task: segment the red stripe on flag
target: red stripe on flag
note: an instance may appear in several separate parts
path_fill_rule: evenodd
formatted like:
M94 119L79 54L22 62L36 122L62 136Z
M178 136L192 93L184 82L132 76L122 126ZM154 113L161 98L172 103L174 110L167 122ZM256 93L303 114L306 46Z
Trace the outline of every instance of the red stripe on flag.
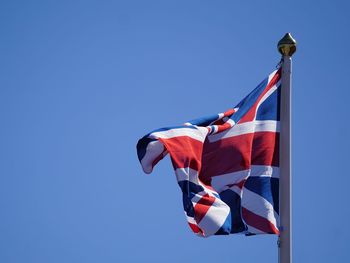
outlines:
M252 148L253 149L252 154L252 159L251 161L252 165L262 165L279 166L279 133L269 132L255 132L254 137Z
M201 166L201 157L202 153L203 143L190 137L186 136L180 136L167 139L159 139L164 145L171 156L172 162L175 168L185 168L189 167L192 169L199 171Z
M226 130L230 128L231 128L231 124L227 122L223 124L218 126L218 132L217 130L218 133Z
M202 169L200 175L200 179L205 182L210 182L212 177L218 175L226 174L226 173L248 169L250 166L251 145L252 145L253 134L251 133L228 138L224 139L211 143L209 141L205 141L203 153L202 164Z
M196 222L199 223L205 215L215 201L215 197L210 196L207 194L200 199L194 207L195 214L195 218L194 216Z
M245 222L249 225L263 232L271 234L279 234L279 230L275 227L275 225L265 218L258 215L250 211L243 207L242 208L242 215Z
M279 166L279 133L269 132L257 132L255 133L250 133L222 139L212 143L206 140L204 145L202 163L202 168L200 174L200 179L207 184L210 184L211 178L214 176L250 169L251 165Z
M191 229L194 233L199 233L203 234L203 232L197 225L190 223L188 223Z

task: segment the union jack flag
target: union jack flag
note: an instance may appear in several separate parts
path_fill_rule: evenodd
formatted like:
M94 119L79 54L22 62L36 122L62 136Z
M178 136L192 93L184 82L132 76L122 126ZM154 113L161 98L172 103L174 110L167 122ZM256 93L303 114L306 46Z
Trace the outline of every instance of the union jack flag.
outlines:
M155 165L169 153L176 175L178 184L182 191L184 211L189 225L193 232L200 236L223 235L237 233L242 233L247 235L260 234L279 234L279 136L281 73L281 69L276 69L236 106L223 113L190 121L180 126L158 129L141 138L136 146L139 160L145 173L151 173Z

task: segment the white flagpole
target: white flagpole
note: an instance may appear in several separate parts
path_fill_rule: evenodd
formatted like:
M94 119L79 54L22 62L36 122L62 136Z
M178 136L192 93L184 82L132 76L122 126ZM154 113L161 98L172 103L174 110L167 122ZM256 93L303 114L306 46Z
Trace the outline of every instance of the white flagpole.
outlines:
M292 197L291 172L291 84L292 62L291 57L296 50L296 42L288 32L278 43L278 49L282 56L282 70L280 116L280 185L279 189L280 203L280 233L278 245L279 247L279 263L292 263L292 216L291 201Z

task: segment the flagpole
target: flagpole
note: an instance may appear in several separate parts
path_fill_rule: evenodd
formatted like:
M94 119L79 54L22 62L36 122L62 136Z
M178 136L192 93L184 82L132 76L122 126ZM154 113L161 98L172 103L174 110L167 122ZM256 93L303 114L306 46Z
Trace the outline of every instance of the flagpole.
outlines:
M279 248L279 263L292 263L292 216L291 203L292 199L291 170L291 85L292 63L291 57L296 50L296 42L292 37L290 33L287 33L278 43L278 49L282 56L282 71L281 90L280 133L280 186L279 190L280 202L280 232L278 244Z

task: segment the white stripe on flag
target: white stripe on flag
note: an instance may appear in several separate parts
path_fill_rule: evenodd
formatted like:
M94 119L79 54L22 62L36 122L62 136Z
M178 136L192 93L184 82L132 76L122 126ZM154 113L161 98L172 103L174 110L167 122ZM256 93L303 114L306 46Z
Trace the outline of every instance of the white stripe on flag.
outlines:
M280 130L280 126L279 121L269 120L260 121L254 120L256 121L253 121L235 125L229 129L223 132L217 134L209 135L208 138L210 142L214 142L222 139L250 133L259 132L279 132Z
M188 167L184 168L177 168L175 171L175 172L177 179L178 182L182 181L187 180L196 184L199 184L198 179L198 171L190 168Z
M272 79L275 75L278 70L277 68L276 70L274 70L270 75L269 73L268 79L268 83L270 83Z
M251 168L250 177L264 177L279 178L279 176L280 172L279 167L272 166L256 165L252 165Z
M277 220L278 216L275 212L273 207L271 203L261 196L251 191L246 188L243 189L243 194L241 203L243 207L257 215L261 216L269 221L277 228Z
M187 136L192 138L201 142L205 142L204 141L208 132L208 129L204 127L196 127L195 129L191 128L187 128L183 127L185 128L177 128L164 131L155 132L151 134L150 135L149 137L153 138L157 138L168 139L181 136Z

